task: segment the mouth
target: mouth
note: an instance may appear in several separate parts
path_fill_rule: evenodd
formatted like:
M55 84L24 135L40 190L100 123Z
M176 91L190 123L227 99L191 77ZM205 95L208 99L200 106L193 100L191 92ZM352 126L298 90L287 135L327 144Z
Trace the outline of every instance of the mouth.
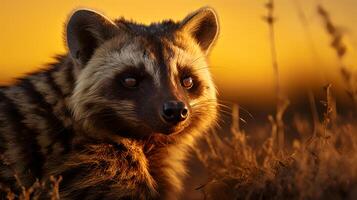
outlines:
M174 128L170 130L170 131L165 134L166 135L175 135L181 133L184 129L186 127L182 126L180 126L175 128Z
M181 134L185 129L189 126L188 123L181 123L183 124L178 124L174 126L168 126L162 127L159 129L152 129L152 128L148 126L142 127L136 127L135 130L137 131L133 131L129 128L130 129L121 129L116 131L117 135L124 137L133 138L131 137L138 138L145 138L150 136L151 135L161 135L165 137L167 137Z
M189 125L189 123L185 123L183 124L179 124L175 126L167 127L165 129L158 132L156 133L161 134L167 136L177 135L183 132Z

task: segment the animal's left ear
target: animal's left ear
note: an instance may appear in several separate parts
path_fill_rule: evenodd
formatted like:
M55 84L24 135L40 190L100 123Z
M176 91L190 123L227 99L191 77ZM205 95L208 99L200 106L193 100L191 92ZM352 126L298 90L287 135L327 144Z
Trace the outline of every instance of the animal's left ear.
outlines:
M216 39L218 35L219 31L219 26L218 19L216 13L213 9L208 7L204 7L187 16L181 23L181 30L182 30L189 33L197 42L201 48L205 53L208 53L210 48Z

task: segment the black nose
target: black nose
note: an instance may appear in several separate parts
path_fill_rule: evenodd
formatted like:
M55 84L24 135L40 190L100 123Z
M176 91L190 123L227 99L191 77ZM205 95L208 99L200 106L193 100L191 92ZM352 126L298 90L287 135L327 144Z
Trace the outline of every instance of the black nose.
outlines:
M188 117L189 112L187 107L183 102L179 101L168 101L163 104L162 112L162 116L165 121L171 123L178 123L184 120Z

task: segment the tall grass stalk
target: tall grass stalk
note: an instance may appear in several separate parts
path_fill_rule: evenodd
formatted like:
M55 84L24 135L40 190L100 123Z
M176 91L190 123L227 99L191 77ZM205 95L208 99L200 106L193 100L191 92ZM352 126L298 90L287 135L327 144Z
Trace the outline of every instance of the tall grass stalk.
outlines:
M323 21L326 31L329 35L331 39L331 43L330 46L335 52L337 56L339 64L339 68L341 75L347 86L347 92L348 94L351 98L354 103L355 109L356 111L357 109L357 92L356 77L352 74L354 73L351 67L348 67L345 63L344 59L347 53L347 48L343 41L344 36L343 35L342 31L335 25L331 18L331 16L329 12L321 5L323 4L318 4L317 7L317 12Z
M299 20L300 21L305 34L305 37L310 47L312 53L312 57L311 59L316 66L321 63L320 60L319 54L318 54L314 44L313 39L310 28L310 23L304 11L300 2L300 0L293 0L293 2L297 12ZM308 89L307 94L311 111L313 122L314 127L313 128L313 134L315 137L317 133L322 131L323 129L321 124L319 118L317 110L315 98L313 93L311 89ZM324 75L323 77L325 81L326 79L325 74L323 74Z
M275 0L269 0L265 5L267 11L267 15L263 17L265 21L268 25L269 29L269 35L272 65L275 76L275 81L276 81L275 85L277 100L276 112L274 117L269 115L269 119L272 124L272 135L273 139L277 144L277 150L282 151L284 147L285 139L284 126L283 115L289 104L289 102L283 94L280 83L279 76L279 69L277 51L276 44L275 29L275 25L276 19L274 15L275 9Z

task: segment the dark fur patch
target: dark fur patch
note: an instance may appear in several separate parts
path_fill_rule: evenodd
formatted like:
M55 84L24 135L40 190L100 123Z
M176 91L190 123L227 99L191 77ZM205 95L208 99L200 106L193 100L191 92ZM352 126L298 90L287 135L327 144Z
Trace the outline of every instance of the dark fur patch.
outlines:
M30 170L33 175L32 178L41 178L42 176L43 165L45 160L45 156L41 154L41 148L37 143L35 138L39 133L29 127L24 123L23 124L24 118L20 113L18 109L15 104L0 91L0 100L7 106L3 106L1 112L5 113L8 117L6 121L2 123L7 123L11 126L11 130L2 131L2 134L16 134L16 141L14 141L23 154L23 158L22 162L25 162L25 169Z
M47 79L47 82L46 83L50 86L52 90L58 97L63 98L65 97L61 89L57 83L55 82L53 77L52 74L53 68L52 70L44 73Z
M70 141L72 137L72 132L70 131L71 127L65 127L60 119L57 118L54 114L52 106L48 103L46 101L42 95L38 92L34 86L29 80L23 78L22 82L20 82L19 86L25 89L25 93L30 99L29 103L37 105L37 109L33 111L40 116L42 116L44 120L44 122L47 122L48 126L53 134L49 135L49 137L52 137L53 144L59 141L60 141L63 146L65 150L65 152L69 151L70 147Z
M67 67L64 75L66 79L66 84L67 82L69 89L70 87L70 91L73 91L75 84L75 80L73 72L74 68L73 64L74 63L66 61L68 62L66 62L66 67ZM67 94L69 95L72 93Z

